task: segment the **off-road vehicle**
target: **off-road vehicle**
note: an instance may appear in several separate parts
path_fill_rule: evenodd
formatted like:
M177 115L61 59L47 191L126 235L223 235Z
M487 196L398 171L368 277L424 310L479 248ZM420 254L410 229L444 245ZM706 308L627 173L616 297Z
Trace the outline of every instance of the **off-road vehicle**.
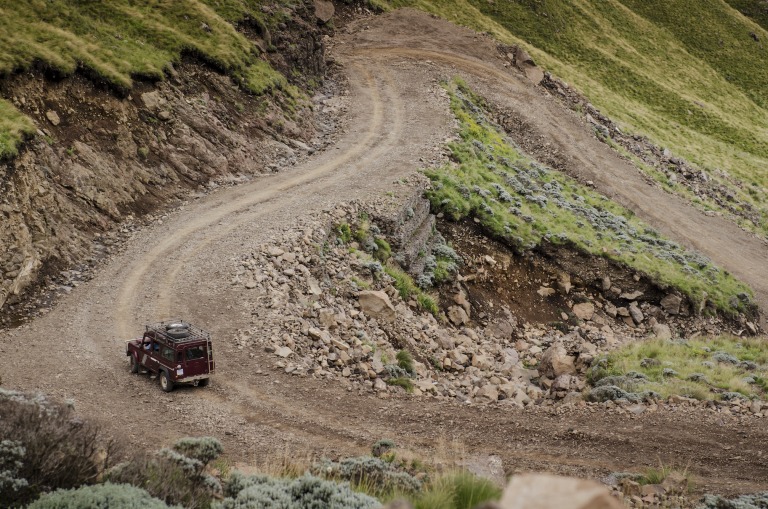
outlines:
M182 320L175 320L147 325L143 336L127 341L126 354L130 358L131 372L136 374L145 371L159 376L161 388L166 392L171 392L176 384L191 383L197 386L207 386L214 371L214 364L211 337L209 333Z

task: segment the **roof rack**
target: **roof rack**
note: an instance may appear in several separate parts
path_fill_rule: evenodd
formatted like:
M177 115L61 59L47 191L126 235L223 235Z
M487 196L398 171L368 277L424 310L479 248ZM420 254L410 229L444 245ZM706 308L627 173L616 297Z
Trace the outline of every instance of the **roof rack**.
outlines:
M146 325L146 331L155 333L168 342L174 344L178 344L189 343L199 341L211 341L210 333L202 329L182 320L170 320Z

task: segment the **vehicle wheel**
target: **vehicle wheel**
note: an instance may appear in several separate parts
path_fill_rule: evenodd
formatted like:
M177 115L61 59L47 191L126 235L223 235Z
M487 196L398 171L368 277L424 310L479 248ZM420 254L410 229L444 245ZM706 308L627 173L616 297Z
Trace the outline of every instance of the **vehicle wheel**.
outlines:
M139 372L139 363L135 355L131 355L130 357L131 373L135 374Z
M159 375L161 388L165 392L171 392L174 387L174 383L170 378L167 371L162 370Z
M175 328L171 329L167 329L166 334L170 337L176 339L180 339L188 337L189 333L188 329L184 328Z
M206 379L200 379L198 382L198 386L201 387L205 387L209 385L210 379L208 378L204 378Z
M182 322L177 322L175 323L171 323L167 325L166 326L166 330L177 329L188 329L188 325Z

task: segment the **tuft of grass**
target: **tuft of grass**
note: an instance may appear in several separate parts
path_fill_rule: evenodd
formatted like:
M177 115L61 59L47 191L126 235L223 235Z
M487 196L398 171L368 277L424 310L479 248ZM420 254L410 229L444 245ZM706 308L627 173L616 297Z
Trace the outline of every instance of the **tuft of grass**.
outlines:
M457 471L444 474L436 479L417 496L411 499L414 509L472 509L484 502L499 500L501 496L501 489L488 479L481 478L467 471Z
M396 359L399 367L406 371L408 374L413 375L415 374L415 370L414 361L412 356L410 352L406 350L400 350L396 355Z
M455 163L425 171L434 184L427 194L434 209L442 211L451 219L458 220L470 216L478 219L486 230L518 251L532 250L544 242L571 246L587 254L609 258L646 275L657 283L679 289L696 305L706 300L725 315L732 316L740 312L755 313L752 290L699 253L690 251L667 239L637 218L628 210L558 171L540 164L526 156L485 113L484 100L475 94L459 79L445 85L451 97L451 107L460 124L460 140L448 145Z
M391 378L386 380L387 385L397 386L401 387L405 389L407 393L412 393L414 389L413 383L409 378L405 377L399 377L395 378Z
M437 317L439 313L439 308L433 299L416 285L412 278L404 271L392 265L386 265L383 270L394 280L394 285L397 290L399 295L404 301L408 301L414 295L420 308L432 314Z
M759 339L723 336L710 339L674 340L661 340L657 339L628 344L608 354L603 361L590 368L590 383L594 383L607 376L620 376L633 371L641 373L647 377L646 381L636 381L636 391L653 390L665 398L675 394L702 400L717 399L728 393L737 393L749 398L767 399L768 387L764 382L768 374L768 344ZM729 356L734 357L739 363L723 362Z

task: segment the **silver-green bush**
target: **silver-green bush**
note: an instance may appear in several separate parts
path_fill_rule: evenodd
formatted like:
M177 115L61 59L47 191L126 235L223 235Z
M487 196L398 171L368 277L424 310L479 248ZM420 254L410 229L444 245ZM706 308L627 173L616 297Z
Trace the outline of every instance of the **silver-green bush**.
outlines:
M212 509L370 509L380 507L380 502L372 497L352 491L347 483L338 483L321 479L308 474L296 479L274 478L263 476L245 476L234 472L224 492L229 496L222 501L213 503Z
M149 493L139 488L130 485L105 483L103 484L66 490L60 490L44 495L29 505L27 509L167 509L170 507L162 501L152 497Z

